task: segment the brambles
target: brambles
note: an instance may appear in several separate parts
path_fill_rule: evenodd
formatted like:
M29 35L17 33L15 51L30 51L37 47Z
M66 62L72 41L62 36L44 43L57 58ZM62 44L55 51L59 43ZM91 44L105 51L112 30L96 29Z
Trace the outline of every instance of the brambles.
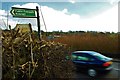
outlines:
M3 80L10 79L33 79L37 80L43 78L69 78L72 76L72 72L73 66L66 61L65 57L68 53L69 51L66 47L66 45L59 43L51 42L43 40L39 41L39 40L34 34L34 32L30 33L17 33L20 31L9 30L11 31L3 31L2 34L2 64L3 62L2 66Z

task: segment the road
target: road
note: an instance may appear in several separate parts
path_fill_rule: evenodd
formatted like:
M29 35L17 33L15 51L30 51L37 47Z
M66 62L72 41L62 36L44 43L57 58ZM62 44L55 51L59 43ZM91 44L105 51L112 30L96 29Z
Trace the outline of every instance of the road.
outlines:
M114 62L113 65L113 69L108 73L103 74L99 74L97 77L93 78L90 77L85 73L81 71L77 71L77 73L75 70L75 75L72 77L78 80L120 80L120 62Z

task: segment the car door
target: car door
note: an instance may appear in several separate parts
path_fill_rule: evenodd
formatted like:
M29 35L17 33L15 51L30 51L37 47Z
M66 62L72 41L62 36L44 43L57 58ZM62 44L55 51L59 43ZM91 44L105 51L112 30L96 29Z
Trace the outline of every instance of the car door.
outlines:
M88 68L100 69L101 68L101 64L104 62L99 61L96 57L89 54L85 56L89 58L89 61L88 59L87 64Z
M71 55L73 56L73 63L74 63L76 67L83 68L87 68L89 65L89 58L87 54L82 53L79 53Z

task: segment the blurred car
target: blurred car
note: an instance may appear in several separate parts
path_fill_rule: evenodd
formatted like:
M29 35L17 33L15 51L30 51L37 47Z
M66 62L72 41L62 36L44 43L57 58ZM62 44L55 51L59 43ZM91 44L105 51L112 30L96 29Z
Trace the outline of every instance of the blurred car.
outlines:
M72 53L72 61L74 65L75 63L76 68L80 70L87 70L87 74L92 77L95 77L99 71L103 71L102 72L106 71L110 71L112 68L112 58L107 57L97 52L91 51L76 51Z

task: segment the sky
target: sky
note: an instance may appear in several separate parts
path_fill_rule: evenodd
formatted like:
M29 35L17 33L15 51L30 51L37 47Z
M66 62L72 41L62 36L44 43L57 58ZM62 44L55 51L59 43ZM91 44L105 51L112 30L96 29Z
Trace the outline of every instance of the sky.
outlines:
M31 23L32 25L33 30L37 30L37 22L36 18L14 18L10 13L11 7L25 8L36 9L36 6L38 6L40 10L40 6L42 11L45 22L47 29L47 31L59 31L61 30L65 32L70 31L91 31L108 32L118 32L118 0L107 0L96 2L99 0L95 0L90 2L90 0L85 2L83 1L71 0L64 2L66 1L56 2L41 2L43 1L37 2L39 1L33 2L10 2L5 0L0 3L1 4L2 4L0 8L0 26L2 29L6 29L7 28L7 24L12 26L12 28L14 28L16 24L26 24ZM45 30L45 26L42 18L40 13L40 20L41 28L44 32ZM8 13L8 17L7 15Z

